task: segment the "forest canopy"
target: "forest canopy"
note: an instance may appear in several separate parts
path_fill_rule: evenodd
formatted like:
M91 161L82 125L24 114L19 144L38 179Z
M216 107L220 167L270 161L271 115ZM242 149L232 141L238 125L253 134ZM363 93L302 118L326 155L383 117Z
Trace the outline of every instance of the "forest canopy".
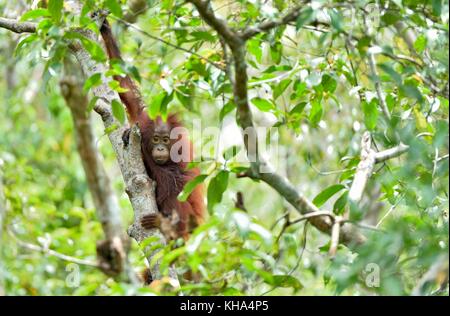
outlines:
M444 0L346 1L268 0L91 0L81 1L45 0L0 1L0 153L0 295L448 295L449 93L449 3ZM204 186L205 220L187 236L169 238L163 229L145 229L138 223L144 214L158 212L158 183L145 169L139 125L132 124L128 143L122 138L130 117L121 98L127 91L121 83L126 77L134 81L150 120L178 115L194 147L194 156L186 168L200 172L181 188L175 203L184 203L198 187ZM105 22L110 25L123 59L109 59L100 31ZM152 283L145 285L141 275L147 266Z

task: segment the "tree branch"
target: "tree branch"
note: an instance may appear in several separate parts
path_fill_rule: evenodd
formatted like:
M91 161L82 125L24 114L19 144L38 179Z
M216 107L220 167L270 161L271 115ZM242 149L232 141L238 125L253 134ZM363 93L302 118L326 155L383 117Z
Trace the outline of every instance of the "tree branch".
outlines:
M220 64L209 59L195 52L167 41L163 39L153 35L130 23L125 20L116 18L112 16L110 17L114 19L130 28L131 28L139 32L152 39L160 42L168 46L185 52L191 55L195 56L204 61L210 64L220 70L222 71L226 70Z
M126 280L134 284L138 284L138 278L130 266L127 255L128 245L129 241L125 234L121 224L120 209L116 196L113 192L110 180L104 168L100 153L97 148L91 123L90 115L87 111L88 99L86 95L83 91L83 76L79 68L70 58L66 58L64 64L65 75L60 82L61 92L71 112L76 136L77 147L86 177L88 185L98 217L101 223L106 239L97 243L97 254L101 264L100 266L103 271L109 275L115 276L124 273Z
M362 198L368 180L372 174L375 164L385 162L385 161L399 156L408 151L409 146L402 144L380 152L376 152L371 149L371 137L370 133L366 131L362 136L361 145L361 153L360 155L361 159L357 167L353 182L348 194L349 201L355 204L358 204Z
M252 27L248 27L242 31L240 35L242 39L247 40L256 35L263 32L266 32L272 29L289 23L296 20L299 17L301 8L306 4L311 1L302 1L302 4L296 6L286 13L282 18L274 20L267 21L260 24Z
M391 148L380 152L375 153L375 161L376 163L380 163L393 158L397 157L401 155L409 150L409 146L401 143L400 145Z
M212 8L211 9L210 1L206 0L186 0L194 5L202 17L205 22L209 25L221 36L222 36L227 43L230 47L234 47L242 45L242 39L238 36L236 32L230 28L225 20L216 16Z
M128 10L124 13L124 20L128 22L129 23L134 23L136 22L138 17L146 12L148 8L147 1L145 0L131 0L127 1Z
M4 28L16 33L33 33L37 30L36 29L37 24L30 22L20 22L16 20L7 18L0 17L0 28Z
M18 238L13 232L9 231L9 232L12 237L17 243L20 246L27 249L34 251L41 252L60 259L66 261L81 265L89 266L98 268L99 266L98 262L82 259L81 259L66 255L44 247L26 242L23 241Z
M360 161L357 168L351 188L350 188L348 197L351 202L355 203L359 203L362 197L365 187L370 176L372 175L375 164L375 157L376 153L371 148L371 137L370 133L366 131L363 135L361 141L361 148Z
M159 240L147 246L148 250L156 243L166 244L164 238L158 229L147 231L139 225L140 218L145 214L158 212L155 197L155 183L148 176L144 167L140 145L140 134L137 126L135 125L130 136L130 144L125 149L122 139L122 135L124 131L125 127L120 127L120 123L114 118L110 106L113 100L121 101L116 92L109 87L108 83L111 79L103 76L102 84L93 89L94 96L98 97L94 110L101 116L106 129L115 129L107 135L116 153L117 160L126 185L126 191L130 199L134 212L134 222L128 231L130 235L139 243L151 236L155 236ZM94 74L99 73L104 74L106 70L103 64L98 63L91 59L90 55L80 44L75 42L69 47L77 59L86 77L90 77ZM160 279L162 276L159 270L159 264L156 264L149 269L153 279ZM83 35L87 36L92 40L98 41L93 31L83 31ZM170 278L177 280L176 272L172 267L169 272ZM155 252L151 252L147 259L150 262Z
M270 170L269 165L258 154L258 140L253 122L252 115L248 101L248 83L245 40L231 29L223 19L217 17L209 5L209 1L195 0L188 0L196 7L203 20L216 30L230 48L233 57L234 75L230 80L233 84L233 90L234 100L237 107L237 122L248 136L243 138L246 149L248 158L251 164L251 168L246 175L253 178L259 179L265 182L278 192L282 196L302 215L309 213L320 211L313 203L301 195L295 187L284 177ZM359 231L349 224L344 224L341 231L340 240L348 245L355 244L360 244L365 241L365 237ZM332 221L326 216L320 216L309 219L311 223L322 232L331 233Z
M381 84L378 73L376 68L376 64L375 60L374 53L368 52L368 61L372 76L372 77L374 81L376 91L382 111L385 117L390 121L391 119L391 115L382 92Z
M149 231L144 230L139 223L141 217L145 214L158 212L155 197L155 183L148 177L143 163L140 145L140 141L135 140L131 142L127 149L125 149L122 140L122 136L124 129L114 117L110 106L113 100L120 101L117 93L108 86L110 78L103 77L102 84L92 89L93 93L98 99L93 109L101 116L106 130L113 130L107 135L110 141L116 154L117 161L125 181L126 185L126 190L129 196L135 215L134 222L128 231L131 236L136 239L138 243L151 236L156 236L158 240L146 247L149 249L156 243L166 244L164 237L159 230L156 229ZM107 70L103 64L95 62L78 41L74 41L69 46L69 48L79 63L85 76L89 77L97 73L104 74ZM18 22L12 19L0 18L0 26L15 32L36 32L36 25L28 22ZM160 279L162 276L159 270L159 262L149 268L153 279ZM75 31L95 41L99 41L97 37L92 31L88 30L76 29ZM175 280L178 280L175 270L171 267L169 270L169 277ZM133 133L135 139L141 139L138 130ZM146 259L150 262L155 252L153 250ZM79 3L75 1L74 11L80 9Z

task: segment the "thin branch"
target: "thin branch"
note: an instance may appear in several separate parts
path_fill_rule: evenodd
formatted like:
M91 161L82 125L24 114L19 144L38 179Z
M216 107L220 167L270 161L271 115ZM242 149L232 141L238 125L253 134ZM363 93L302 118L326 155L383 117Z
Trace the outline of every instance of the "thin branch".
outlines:
M185 52L191 55L195 56L204 61L210 64L220 70L223 71L225 70L223 66L216 62L212 61L209 59L193 51L177 45L167 41L163 39L153 35L130 23L122 19L111 16L112 19L114 19L130 28L131 28L137 31L150 38L160 42L168 46Z
M146 12L148 8L147 1L145 0L130 0L128 1L127 2L128 9L124 14L124 20L130 23L134 23L136 22L138 17Z
M391 119L391 115L389 111L388 107L382 92L381 82L376 68L376 64L375 60L374 53L368 52L368 61L370 68L372 77L374 81L376 91L381 107L381 109L385 117L390 121Z
M59 253L59 252L37 245L20 240L12 231L8 231L12 237L17 243L20 246L27 249L43 253L48 255L53 256L62 260L74 263L81 265L84 265L99 268L99 264L96 262L88 260L76 258L74 257Z
M251 164L251 169L242 176L246 176L264 181L274 189L290 203L299 213L303 215L320 211L313 203L299 193L297 188L286 178L272 171L269 165L258 153L258 139L256 133L248 100L248 82L245 40L231 29L223 19L217 17L211 8L209 1L195 0L187 0L191 3L194 4L203 20L220 34L225 42L230 47L233 58L234 74L233 78L230 78L233 83L233 90L234 100L237 107L237 121L248 137L244 137L244 142L246 149L248 158ZM366 239L356 228L351 225L342 225L341 241L348 244L362 244ZM321 231L330 234L332 225L330 218L326 216L319 216L310 218L310 222Z
M289 23L296 20L299 17L301 9L306 4L311 1L303 1L301 5L297 5L282 17L282 18L274 20L264 22L256 26L248 27L242 31L240 35L242 39L247 40L256 35L263 32L266 32L272 29Z
M0 17L0 28L4 28L16 33L32 33L36 32L36 30L37 24L30 22L20 22L14 19L12 19Z
M217 16L211 7L210 1L206 0L186 0L194 5L202 17L204 21L214 29L217 33L223 37L227 44L231 47L235 47L239 45L243 42L241 38L237 35L237 33L230 28L225 20Z
M340 230L341 226L342 218L341 216L335 216L333 224L331 234L330 246L329 251L329 257L334 258L336 254L339 243L340 235Z
M406 145L401 143L400 145L391 148L380 152L375 153L375 163L380 163L393 158L397 157L401 155L409 150L409 146Z
M299 223L303 221L308 220L315 217L321 217L323 216L328 217L334 221L335 217L335 215L334 214L327 211L318 211L314 212L308 213L299 218L295 220L290 223L292 225Z
M297 261L294 267L289 271L288 275L290 275L297 269L300 264L302 258L306 248L307 242L307 234L308 222L305 222L305 224L303 230L303 242L300 253L298 256Z
M441 161L449 158L449 154L445 154L447 155L444 155L440 157L439 156L436 160L436 162L440 162Z
M366 185L369 178L372 174L375 163L375 157L376 153L371 148L371 136L369 132L365 132L362 137L361 142L361 159L356 171L352 185L349 191L348 197L350 201L356 204L361 200Z
M60 90L71 112L72 116L78 153L79 153L91 196L106 239L97 243L97 254L103 272L109 275L116 276L123 276L122 280L138 285L139 281L129 262L125 245L129 242L122 226L120 214L120 207L116 196L113 191L110 179L103 165L102 157L96 145L90 114L86 111L89 102L86 94L83 90L84 79L79 66L70 58L65 58L64 63L64 76L60 82Z
M422 296L426 294L425 292L427 287L427 285L434 284L439 286L438 291L444 289L448 286L449 276L449 259L448 254L439 256L431 266L428 271L424 274L418 282L414 289L413 289L411 294L414 296Z
M377 163L382 163L388 160L399 156L408 151L409 146L402 144L380 152L375 152L371 147L371 137L370 133L366 131L363 135L361 141L361 153L360 155L361 159L358 165L348 196L349 201L355 205L359 204L362 198L366 186L369 179L373 173L374 168ZM347 211L344 217L348 220L349 214Z
M419 62L413 58L408 56L399 54L397 55L391 53L385 52L380 53L383 54L385 56L395 60L399 62L406 61L412 63L418 67L421 68L423 68L423 64L420 62Z
M401 201L404 197L404 195L397 200L395 204L390 207L389 209L384 215L378 222L375 227L376 228L378 229L387 217L391 214Z

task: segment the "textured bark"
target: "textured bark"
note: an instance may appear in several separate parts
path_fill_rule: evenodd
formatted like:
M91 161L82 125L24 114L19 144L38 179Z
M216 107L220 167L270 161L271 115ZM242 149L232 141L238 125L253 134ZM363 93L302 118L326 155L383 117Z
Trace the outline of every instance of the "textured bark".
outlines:
M126 187L126 191L130 199L134 212L134 222L128 230L129 234L139 243L151 236L156 236L158 241L150 244L148 248L157 243L165 244L164 236L156 229L149 231L143 229L139 223L140 218L145 214L158 212L154 193L155 189L155 184L148 176L144 167L140 145L140 136L138 127L134 126L131 133L129 145L125 148L122 140L123 131L126 129L113 116L110 105L114 99L120 102L118 94L109 87L108 82L112 79L103 77L102 84L92 89L94 96L98 97L94 110L100 115L103 121L105 128L109 129L115 126L118 127L108 134L108 137L116 154L118 164L122 173ZM79 43L73 43L70 47L72 51L79 63L86 77L90 77L94 74L99 73L104 74L107 70L103 64L95 62ZM150 270L153 279L160 279L162 276L159 270L159 264L154 264ZM97 40L96 36L91 32L83 32L83 34L93 40ZM176 272L172 267L169 272L169 277L173 279L177 279ZM147 253L147 258L150 262L155 252Z
M297 188L281 175L269 170L268 164L257 155L258 150L258 146L256 134L248 99L248 84L245 40L260 32L269 30L280 25L284 22L289 23L296 15L299 7L295 7L292 11L288 12L285 17L278 21L264 23L256 29L250 28L239 31L232 30L224 20L216 16L208 1L196 0L187 0L195 6L203 20L213 28L230 48L233 57L234 77L229 79L233 84L233 90L234 100L237 107L237 121L249 137L243 139L247 152L247 156L251 163L251 170L247 175L253 178L259 179L265 182L278 192L282 196L301 214L305 214L320 211L313 203L299 193ZM361 244L366 240L365 236L360 233L358 229L349 224L343 224L340 231L340 241L348 245ZM313 217L309 220L317 229L331 235L332 226L332 222L328 216ZM250 137L254 137L254 142L248 142ZM249 34L244 36L241 34Z
M4 28L16 33L32 33L36 31L36 24L31 22L19 22L13 19L6 18L0 17L0 28Z
M375 151L371 149L371 136L369 132L365 132L362 138L361 143L361 150L360 161L357 168L351 188L350 188L348 197L350 202L357 204L361 199L368 180L372 174L376 162L375 155Z
M92 127L90 114L87 113L88 99L86 95L83 91L83 77L79 67L72 62L68 57L64 63L65 69L65 75L61 81L60 84L62 94L71 112L76 136L77 149L79 154L96 211L104 232L106 240L101 242L104 251L106 252L104 258L100 258L100 266L106 273L114 275L121 275L123 271L125 278L133 283L137 283L138 279L129 264L127 257L128 239L124 233L121 222L119 205L111 185L110 180L103 166L103 161L97 147Z
M372 175L376 164L384 162L387 160L397 157L408 151L409 146L402 144L380 152L375 152L371 147L371 133L366 131L362 136L361 145L360 161L357 167L351 187L348 196L349 202L354 205L359 205L363 196L368 181ZM347 211L345 218L349 218L349 214Z
M166 242L163 235L156 229L149 231L144 230L139 223L139 219L144 214L158 212L155 197L155 184L147 175L143 162L140 147L140 137L138 127L133 128L132 139L129 146L125 150L122 140L122 135L125 128L114 118L111 108L111 104L112 100L120 101L117 93L108 86L109 78L103 77L102 84L92 89L93 93L98 99L93 109L101 116L105 129L113 130L107 135L116 154L117 161L123 176L126 186L126 191L129 196L135 215L135 220L128 230L129 234L139 242L149 237L156 236L156 241L148 245L146 249L150 249L155 243L165 244ZM98 73L104 74L107 70L104 64L99 63L93 60L90 55L82 46L79 42L75 41L68 46L79 63L86 78ZM16 20L4 18L0 18L0 28L5 28L17 33L32 32L36 32L36 23L31 23L17 22ZM162 276L159 270L159 264L157 263L149 269L153 279L160 279ZM91 31L79 30L78 32L94 41L98 41L97 36ZM67 1L67 5L73 10L80 10L81 6L79 1ZM178 280L175 269L170 267L169 276L171 279ZM147 259L150 262L155 252L147 253Z

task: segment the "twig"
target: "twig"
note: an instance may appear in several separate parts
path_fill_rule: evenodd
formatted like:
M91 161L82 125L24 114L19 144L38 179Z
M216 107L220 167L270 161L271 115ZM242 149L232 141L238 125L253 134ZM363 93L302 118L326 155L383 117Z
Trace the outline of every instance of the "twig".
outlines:
M334 258L336 254L339 243L340 233L342 218L341 216L336 216L335 215L334 220L332 227L330 244L329 253L330 258Z
M397 157L401 155L409 150L409 146L406 145L401 143L400 145L391 148L380 152L375 153L375 163L380 163L393 158Z
M375 228L381 227L380 226L383 222L392 212L398 205L400 202L404 197L404 196L405 195L401 196L395 204L390 207L390 208L379 221L376 225Z
M433 264L429 269L422 277L419 281L414 289L413 289L411 294L414 296L419 296L426 295L424 291L427 284L432 283L439 285L439 290L446 287L448 285L449 275L449 259L448 254L444 255L441 255Z
M376 69L376 64L375 60L374 53L370 52L368 52L368 61L370 68L372 77L374 81L376 91L381 107L381 109L385 117L390 121L391 119L391 115L388 108L382 92L381 84L378 73Z
M242 31L240 35L242 39L247 40L256 35L263 32L266 32L276 27L287 24L291 22L296 20L300 14L301 8L306 4L311 1L302 1L302 4L296 6L292 9L280 19L268 21L262 23L256 26L248 27Z
M212 61L205 57L193 51L177 45L167 41L163 39L153 35L130 23L122 19L112 16L110 17L114 19L130 28L131 28L143 34L148 37L158 41L168 46L185 52L195 56L204 61L210 64L220 70L225 71L225 68L221 65L216 62Z
M300 254L298 256L296 264L289 272L288 275L290 275L297 269L300 264L302 258L306 248L307 240L307 234L308 222L305 222L305 224L303 230L303 243L302 245Z
M12 237L17 243L19 245L24 248L35 251L44 253L45 254L56 257L62 260L82 265L84 265L98 268L99 266L100 265L96 262L88 260L82 259L77 258L66 255L47 248L26 242L20 240L12 231L8 231Z

